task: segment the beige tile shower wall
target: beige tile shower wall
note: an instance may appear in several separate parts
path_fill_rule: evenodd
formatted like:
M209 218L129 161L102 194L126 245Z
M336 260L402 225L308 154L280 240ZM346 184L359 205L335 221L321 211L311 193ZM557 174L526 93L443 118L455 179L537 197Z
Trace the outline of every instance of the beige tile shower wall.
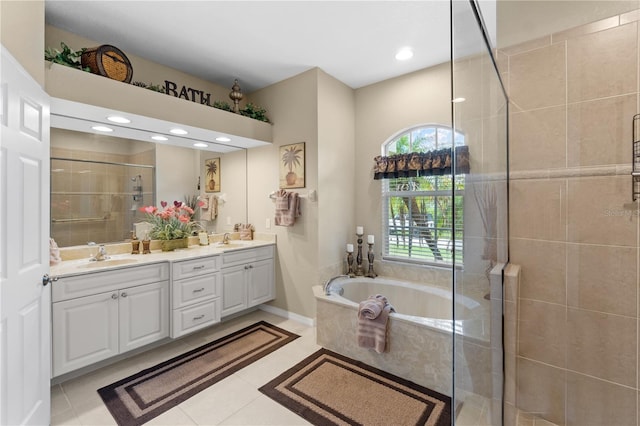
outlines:
M517 326L515 401L517 408L560 425L638 425L638 210L628 205L631 201L631 119L638 111L638 48L639 38L637 14L624 14L507 48L498 53L506 56L505 78L511 100L510 131L510 233L511 261L522 266L517 308L517 324L507 323L506 328Z

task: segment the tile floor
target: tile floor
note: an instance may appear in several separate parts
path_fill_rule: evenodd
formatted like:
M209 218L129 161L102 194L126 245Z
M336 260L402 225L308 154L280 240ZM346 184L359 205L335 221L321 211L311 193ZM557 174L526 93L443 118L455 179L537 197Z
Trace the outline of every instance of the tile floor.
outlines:
M71 380L51 387L51 425L112 425L116 424L97 392L99 388L223 336L260 320L264 320L295 333L301 337L217 383L150 421L148 425L310 425L306 421L259 392L258 388L320 348L315 342L315 328L258 310L170 343ZM457 418L465 425L488 425L486 408L488 404L480 397L472 397L463 407Z

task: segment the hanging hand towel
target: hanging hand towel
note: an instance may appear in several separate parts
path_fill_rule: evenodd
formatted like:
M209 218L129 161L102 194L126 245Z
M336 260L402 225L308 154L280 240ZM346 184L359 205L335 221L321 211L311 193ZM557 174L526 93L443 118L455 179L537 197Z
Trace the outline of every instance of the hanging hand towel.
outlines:
M295 192L288 193L282 190L277 193L276 202L276 210L274 223L278 226L294 226L297 217L301 216L300 201L299 194ZM283 207L285 206L284 202L285 198L288 202L285 210ZM277 203L281 197L280 204Z
M359 304L356 334L357 342L359 347L374 349L378 353L382 353L389 350L387 326L390 312L395 312L394 308L390 305L385 297L380 294L375 296L371 296L366 300Z

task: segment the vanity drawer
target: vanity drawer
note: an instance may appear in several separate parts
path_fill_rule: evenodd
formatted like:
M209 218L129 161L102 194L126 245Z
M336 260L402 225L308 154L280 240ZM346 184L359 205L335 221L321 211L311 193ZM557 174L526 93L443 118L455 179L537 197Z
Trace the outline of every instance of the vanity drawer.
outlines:
M173 310L173 320L172 337L175 338L184 335L220 322L220 297L212 300L186 308Z
M211 274L173 281L173 308L180 308L191 304L200 302L212 298L221 296L220 273Z
M147 265L118 268L101 272L92 272L86 274L62 277L52 285L52 302L57 302L95 294L113 291L122 288L135 286L168 280L169 274L169 266L167 262Z
M217 272L219 269L219 255L200 258L175 262L173 264L173 279L176 280Z
M274 246L272 245L254 248L233 251L222 254L222 267L225 268L264 259L273 258L274 252Z

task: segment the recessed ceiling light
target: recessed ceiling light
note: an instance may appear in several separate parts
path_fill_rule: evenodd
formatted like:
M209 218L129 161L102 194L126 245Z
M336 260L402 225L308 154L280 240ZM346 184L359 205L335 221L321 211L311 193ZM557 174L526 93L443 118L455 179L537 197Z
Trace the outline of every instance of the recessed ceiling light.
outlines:
M216 141L221 142L230 142L231 140L230 138L226 137L220 137L216 138Z
M169 131L172 133L178 135L185 135L189 133L185 130L180 128L174 128Z
M151 139L158 141L167 141L168 139L167 137L159 135L158 135L151 136Z
M132 121L122 116L118 116L112 115L114 116L108 116L107 119L112 122L123 124L126 124L131 122Z
M209 146L207 143L199 142L193 144L194 147L205 148Z
M452 100L453 103L460 103L465 101L467 99L463 97L457 97Z
M92 126L92 129L97 131L104 132L111 132L114 130L110 128L105 126Z
M410 47L406 47L401 49L396 53L395 58L397 60L402 61L410 59L413 57L413 51Z

